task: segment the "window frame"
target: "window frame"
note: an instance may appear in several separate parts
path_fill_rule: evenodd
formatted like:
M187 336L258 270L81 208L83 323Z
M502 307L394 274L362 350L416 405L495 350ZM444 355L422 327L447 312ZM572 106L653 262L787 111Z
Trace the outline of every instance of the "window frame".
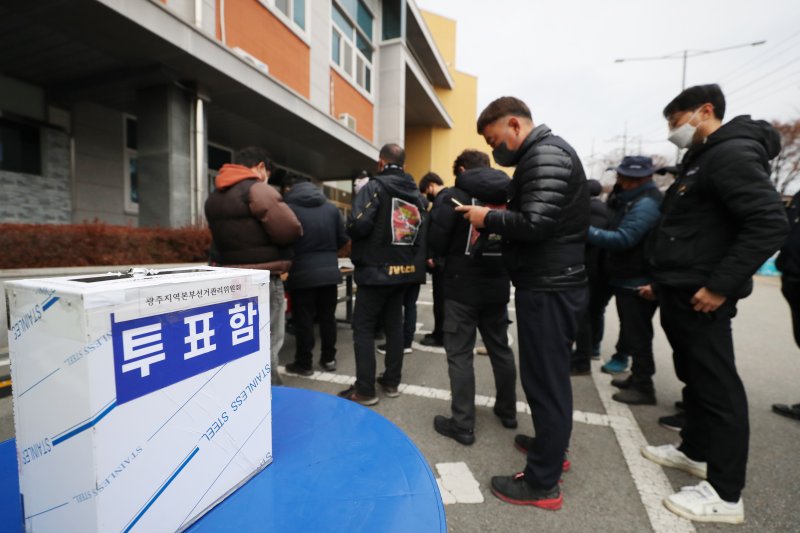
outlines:
M138 138L137 141L137 149L128 148L128 120L132 120L138 124L137 116L125 113L124 112L122 121L123 143L122 142L123 154L123 196L124 213L130 215L139 215L139 202L134 202L131 198L132 187L130 169L130 165L131 157L133 157L137 164L137 178L138 176ZM138 179L137 181L137 194L138 192Z
M307 28L309 23L310 2L317 0L304 0L304 18L306 29L295 22L294 17L295 0L288 0L290 14L288 15L278 8L274 0L258 0L258 2L283 23L287 27L297 35L306 45L310 46L310 34Z
M372 26L373 40L369 39L359 25L343 7L338 0L331 0L331 9L337 9L354 30L353 36L347 36L331 17L329 40L331 51L329 55L329 60L331 67L372 103L374 103L374 86L375 67L374 58L378 48L375 44L374 40L376 20L375 14L366 2L359 0L363 5L372 18ZM372 48L373 60L368 59L357 46L358 35ZM334 32L338 34L340 47L339 52L340 64L333 61L333 36ZM352 73L347 72L345 66L345 45L351 46L350 68ZM358 69L359 58L363 61L363 68L364 86L358 83L359 74ZM366 70L369 70L369 82L367 82Z
M214 181L220 170L216 169L207 168L207 174L206 172L207 180L207 187L206 191L208 197L215 188L214 185ZM230 155L230 161L233 162L234 154L234 150L230 147L220 144L213 142L207 141L207 148L212 147L219 150L228 152Z

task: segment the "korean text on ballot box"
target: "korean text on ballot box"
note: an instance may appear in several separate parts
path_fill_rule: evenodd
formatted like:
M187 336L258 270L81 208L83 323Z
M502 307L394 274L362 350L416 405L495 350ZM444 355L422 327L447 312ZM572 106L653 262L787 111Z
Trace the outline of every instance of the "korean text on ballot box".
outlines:
M9 341L23 517L27 531L63 531L65 523L77 532L182 530L272 461L269 314L269 271L205 267L16 281L5 283L10 315Z

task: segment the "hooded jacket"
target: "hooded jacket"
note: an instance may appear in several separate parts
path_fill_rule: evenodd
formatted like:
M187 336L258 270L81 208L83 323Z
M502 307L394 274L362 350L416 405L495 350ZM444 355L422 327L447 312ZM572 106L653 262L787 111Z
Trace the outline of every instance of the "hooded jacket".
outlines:
M661 207L662 217L647 242L647 253L653 277L658 284L676 287L705 288L729 298L746 297L752 290L752 275L782 244L788 232L787 218L779 195L769 180L770 168L769 161L781 151L779 133L765 121L754 121L748 116L739 116L722 126L699 144L692 146L684 156L678 176L667 192Z
M427 218L426 203L412 177L396 165L388 165L383 172L367 183L356 196L347 223L347 232L352 240L352 261L355 267L354 280L358 285L396 285L425 282L425 277Z
M205 202L205 213L212 234L215 253L211 260L223 266L264 269L270 270L271 274L280 274L288 271L291 266L292 251L289 246L302 235L302 227L297 218L275 189L260 179L258 175L248 168L240 165L225 164L215 179L215 189Z
M339 284L342 279L338 264L337 251L348 242L341 214L333 204L329 203L320 188L309 182L295 184L284 196L284 200L298 218L303 228L303 235L294 245L294 257L287 283L289 290L306 289Z
M490 168L477 168L463 171L456 179L455 185L440 192L437 198L437 204L432 211L428 239L430 255L444 258L445 297L469 305L506 304L509 299L509 278L503 263L500 236L486 231L479 233L455 209L454 199L465 205L488 205L494 208L505 208L510 182L509 177L502 171Z
M548 127L543 124L533 129L516 152L517 163L511 184L507 211L491 210L485 218L486 229L503 236L503 257L511 279L516 287L540 290L562 290L584 286L587 280L584 254L590 214L590 201L587 183L582 165L574 149L560 137L553 135Z

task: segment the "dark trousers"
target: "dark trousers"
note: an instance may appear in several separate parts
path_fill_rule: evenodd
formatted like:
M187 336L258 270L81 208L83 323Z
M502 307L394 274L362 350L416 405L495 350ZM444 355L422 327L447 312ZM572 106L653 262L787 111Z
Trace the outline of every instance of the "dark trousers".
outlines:
M358 286L352 324L356 369L356 381L355 386L358 393L367 396L375 396L376 363L375 352L375 332L377 327L383 323L386 339L385 371L384 376L387 385L396 385L400 384L403 357L402 310L403 296L407 285L395 286Z
M681 433L682 442L680 448L690 459L708 462L708 481L725 501L737 501L745 484L746 465L748 456L749 434L748 407L745 390L735 365L731 325L731 320L736 314L736 300L729 300L714 313L698 313L694 311L690 301L697 289L662 287L658 291L662 325L672 347L676 374L685 385L684 398L687 422Z
M416 305L420 290L421 284L410 284L405 290L403 297L403 345L406 349L411 347L416 329L417 313Z
M573 365L588 369L590 365L590 361L595 347L601 343L604 332L604 317L606 308L613 293L612 289L604 279L600 281L590 282L589 291L589 303L586 311L579 323L574 352L572 357Z
M798 347L800 347L800 280L788 278L784 275L781 288L783 295L789 305L791 313L794 338Z
M513 351L509 348L507 332L509 322L508 317L507 304L500 304L476 306L466 304L450 299L445 299L444 345L447 356L449 375L452 395L451 408L453 418L457 426L463 429L472 430L475 424L475 377L473 363L477 327L480 332L488 353L493 372L496 390L495 413L504 418L516 418L516 367Z
M626 288L615 288L616 305L620 323L620 335L619 344L625 347L625 353L632 356L632 365L631 372L637 385L652 387L652 377L655 372L655 366L652 349L653 333L652 319L658 306L657 302L647 300L639 296L637 290Z
M431 335L437 339L443 340L444 311L445 303L444 305L445 294L444 296L445 277L443 269L437 266L432 275L432 292L433 304L434 326Z
M518 288L515 295L518 329L520 369L521 383L531 410L536 439L528 452L525 479L531 485L538 488L549 489L558 484L562 471L562 464L571 434L573 409L570 375L570 351L576 335L579 320L585 311L588 301L588 290L584 288L556 291L540 291Z
M295 289L291 291L292 305L292 315L295 332L296 342L295 363L303 368L312 369L312 352L315 344L314 331L314 322L315 316L319 325L321 350L321 362L333 361L336 356L336 349L337 329L335 315L338 295L336 284L322 287L303 289Z

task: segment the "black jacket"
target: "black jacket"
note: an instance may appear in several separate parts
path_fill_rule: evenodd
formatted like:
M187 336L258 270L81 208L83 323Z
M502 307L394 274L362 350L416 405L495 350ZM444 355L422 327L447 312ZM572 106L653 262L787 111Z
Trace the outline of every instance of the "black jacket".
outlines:
M390 166L364 186L355 197L347 225L347 231L353 242L351 259L355 267L354 280L358 285L395 285L425 282L427 216L426 203L412 177L398 167Z
M445 297L469 305L505 304L509 299L509 279L501 257L500 236L485 232L481 237L463 217L462 213L456 212L453 198L466 205L475 204L489 205L496 208L505 207L510 181L509 177L503 172L492 168L480 168L463 171L456 179L455 186L444 190L437 195L435 207L432 211L428 238L430 255L444 257Z
M769 180L770 169L769 160L780 152L780 139L776 130L765 121L754 121L748 116L739 116L724 125L706 139L704 143L693 146L683 158L679 175L667 192L661 207L662 217L648 240L647 251L653 277L658 284L677 287L706 288L723 296L738 298L747 296L752 289L752 275L782 244L788 232L788 224L780 197Z
M791 229L788 237L782 247L779 255L776 261L776 266L782 273L785 278L800 281L800 191L793 198L788 208L787 213Z
M591 195L590 202L590 226L594 228L604 229L608 227L609 221L609 214L607 206L599 197L602 191L602 185L596 180L588 180ZM605 255L602 249L587 242L585 249L585 260L587 271L587 275L590 283L603 283L606 279L606 275L604 267ZM593 187L600 189L596 191L591 191Z
M492 211L487 215L485 224L488 231L503 235L503 258L515 287L542 290L561 290L585 285L587 279L584 261L584 248L589 225L590 203L588 188L582 164L572 147L559 137L553 135L547 125L540 125L533 130L517 151L517 164L511 184L508 211Z
M341 214L333 204L329 203L320 189L309 181L293 186L284 196L284 200L296 215L303 228L303 235L294 245L294 258L287 283L289 290L304 289L338 284L342 279L339 269L337 251L348 242Z

